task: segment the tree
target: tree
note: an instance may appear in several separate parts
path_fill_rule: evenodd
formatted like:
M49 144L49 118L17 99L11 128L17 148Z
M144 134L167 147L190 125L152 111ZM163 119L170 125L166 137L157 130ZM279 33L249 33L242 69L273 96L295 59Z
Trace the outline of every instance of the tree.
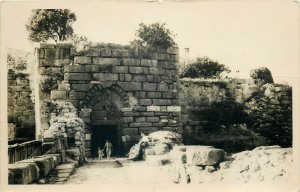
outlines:
M219 62L208 58L209 57L205 57L201 58L197 58L196 61L195 61L183 68L180 74L180 75L181 78L185 77L196 78L205 78L205 79L209 78L213 78L213 79L222 77L221 76L221 73L225 72L228 73L230 72L230 69L223 64L219 64Z
M33 41L34 42L44 42L52 38L55 42L59 41L63 41L73 34L73 29L71 25L76 21L76 17L74 13L67 9L35 9L37 10L33 10L33 14L30 19L28 25L27 23L26 27L29 32L29 40Z
M166 24L157 22L149 25L142 23L139 24L139 28L136 32L136 37L138 38L131 42L131 44L135 44L137 43L144 46L150 46L167 48L169 47L176 46L176 44L174 40L175 34L168 29L166 28Z
M251 78L257 81L259 81L263 83L263 84L270 83L274 83L271 72L268 68L264 67L262 67L260 68L251 70L250 74Z

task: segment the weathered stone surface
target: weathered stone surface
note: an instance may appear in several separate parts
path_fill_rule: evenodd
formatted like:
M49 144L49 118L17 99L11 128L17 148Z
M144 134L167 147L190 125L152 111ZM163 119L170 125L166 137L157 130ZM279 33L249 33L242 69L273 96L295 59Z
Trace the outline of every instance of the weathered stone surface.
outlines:
M129 123L133 122L133 117L123 117L123 123Z
M118 85L124 89L124 90L129 91L137 91L142 89L142 84L139 82L129 82L131 83L125 82L118 82Z
M163 83L157 85L157 91L163 91L161 92L169 91L169 88L167 84L161 84Z
M140 99L140 105L144 106L148 106L152 104L152 100L150 99Z
M147 117L147 122L155 123L153 122L159 122L159 117Z
M29 184L35 181L39 178L39 170L38 166L34 163L16 163L14 164L9 164L8 166L8 170L13 174L14 178L13 182L11 181L14 184Z
M128 73L128 66L114 66L112 70L113 73Z
M140 64L140 59L136 59L128 58L129 59L125 58L127 59L123 59L123 64L126 65L135 66L139 66Z
M124 134L127 135L138 135L139 133L139 132L138 128L125 128L124 130Z
M147 106L147 111L154 111L152 112L160 111L160 106Z
M143 74L143 68L141 67L129 67L129 73L136 74Z
M93 75L93 79L100 81L117 81L119 79L119 75L118 74L102 73L94 73Z
M141 66L153 67L157 67L157 63L158 64L157 60L153 60L143 59L141 61Z
M74 63L77 64L91 64L91 57L81 56L77 56L75 57L74 58Z
M106 58L97 57L93 58L93 64L100 65L120 65L120 59L116 58Z
M67 91L62 91L52 90L51 93L51 99L66 99L67 97Z
M220 149L217 149L210 146L185 146L183 147L179 147L177 148L175 147L172 152L172 156L173 155L177 156L175 155L179 152L176 151L180 151L185 150L187 155L187 161L189 164L201 166L200 165L206 166L210 166L215 165L223 161L224 159L225 154L224 150Z
M157 85L158 84L152 83L144 83L143 86L143 90L146 91L156 91Z
M65 73L65 80L90 80L92 79L92 75L88 73Z
M161 106L172 105L172 101L168 99L153 99L153 105L157 105Z
M148 127L152 126L152 123L148 123L142 122L144 123L130 123L130 127Z

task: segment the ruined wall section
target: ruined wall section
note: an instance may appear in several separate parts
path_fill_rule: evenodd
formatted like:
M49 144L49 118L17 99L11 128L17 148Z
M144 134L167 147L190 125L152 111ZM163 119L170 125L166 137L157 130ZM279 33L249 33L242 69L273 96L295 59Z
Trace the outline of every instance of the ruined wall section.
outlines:
M15 140L23 138L24 139L34 139L35 134L34 129L35 131L35 117L34 104L31 99L32 93L31 88L30 90L29 74L18 72L17 73L11 70L10 70L8 74L8 124L9 122L8 139L10 141Z

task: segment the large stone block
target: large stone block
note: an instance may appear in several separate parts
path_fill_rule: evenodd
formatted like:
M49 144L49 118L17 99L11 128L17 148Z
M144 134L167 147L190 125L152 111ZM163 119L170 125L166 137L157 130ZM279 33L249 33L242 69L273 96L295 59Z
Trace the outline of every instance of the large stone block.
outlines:
M157 91L163 91L161 92L169 91L169 89L168 85L164 83L161 83L157 85Z
M13 179L10 184L29 184L35 181L39 178L39 169L37 165L33 162L29 163L20 163L10 164L8 165L8 169L12 174L14 178Z
M124 65L135 66L140 66L141 62L140 59L139 59L125 58L127 59L123 59L123 63Z
M132 123L133 121L133 117L123 117L123 123Z
M133 77L132 81L134 81L145 82L146 80L146 76L144 75L133 75Z
M155 67L149 67L149 74L157 75L161 75L165 74L165 70L161 68Z
M102 73L94 73L93 75L93 79L100 81L117 81L119 79L119 75L118 74Z
M139 82L118 82L117 84L121 87L126 91L137 91L142 90L142 84Z
M141 66L152 67L157 67L158 63L158 62L159 61L155 60L142 59L141 62Z
M136 74L143 74L143 67L129 67L129 73Z
M106 58L97 57L93 58L93 64L100 65L120 65L120 59L116 58Z
M115 50L111 50L111 56L114 57L121 58L125 58L132 57L132 55L130 51L126 50L121 50L113 49Z
M161 92L147 92L147 98L161 98Z
M159 112L160 110L160 106L147 106L147 111L152 112Z
M159 117L147 117L147 122L153 123L158 122L159 122Z
M89 73L65 73L65 80L90 80L92 79L92 75Z
M67 91L62 91L52 90L51 93L51 99L66 99L67 97Z
M82 92L74 91L73 90L69 92L69 99L83 99L85 96L86 92Z
M135 122L139 123L144 122L146 122L146 118L144 117L135 117Z
M73 72L77 73L76 72L80 73L85 72L85 66L83 65L68 65L64 67L64 71L67 72L68 72L75 73Z
M150 99L140 99L140 105L145 106L150 106L152 104L152 100Z
M152 123L148 123L142 122L140 123L130 123L130 127L148 127L152 126Z
M115 73L128 73L128 66L115 66L112 68L112 72Z
M143 86L143 91L156 91L157 85L158 84L152 83L144 83Z
M224 159L225 154L224 150L220 149L212 148L198 148L190 151L188 148L187 152L188 156L191 155L193 155L189 157L192 157L192 164L195 165L199 166L200 165L209 165L207 166L215 165L223 161Z
M153 99L153 105L163 106L172 105L172 101L168 99Z
M71 89L77 91L87 91L94 85L90 84L71 84Z
M140 129L139 127L139 132L141 133L148 134L156 131L159 129L156 127L141 127Z
M91 58L92 57L80 56L75 56L74 59L74 64L91 64L92 63Z
M124 130L124 134L127 135L135 135L139 134L139 132L138 128L125 128Z

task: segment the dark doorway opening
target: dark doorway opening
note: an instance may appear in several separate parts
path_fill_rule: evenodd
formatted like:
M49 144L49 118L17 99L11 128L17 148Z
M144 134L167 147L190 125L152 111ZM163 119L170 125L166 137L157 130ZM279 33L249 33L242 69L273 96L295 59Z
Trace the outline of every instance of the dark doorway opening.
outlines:
M112 155L116 155L117 154L118 144L118 140L117 125L93 125L91 131L92 132L91 139L91 157L93 158L98 157L98 147L99 147L103 150L106 140L108 140L112 143L113 147ZM104 153L106 156L105 152Z

